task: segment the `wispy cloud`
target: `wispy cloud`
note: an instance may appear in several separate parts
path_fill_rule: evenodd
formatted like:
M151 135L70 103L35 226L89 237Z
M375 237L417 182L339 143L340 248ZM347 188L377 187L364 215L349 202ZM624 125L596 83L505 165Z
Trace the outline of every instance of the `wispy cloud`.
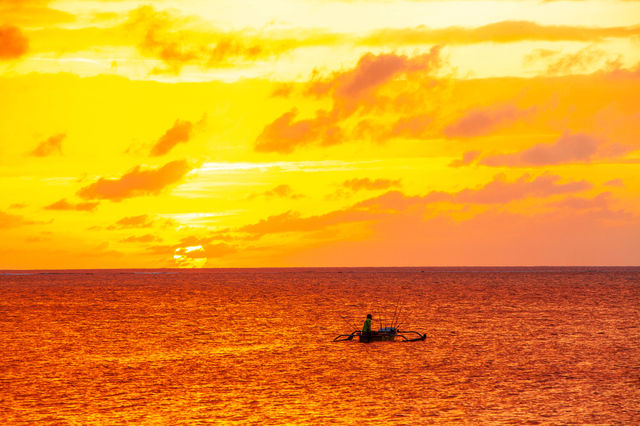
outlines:
M66 199L62 199L43 208L49 210L62 210L85 211L93 211L99 204L99 202L70 203Z
M75 21L75 17L73 14L49 7L51 0L2 0L0 3L0 24L9 22L15 25L26 26L52 25L62 23Z
M342 185L344 188L349 189L354 191L367 190L377 190L388 189L394 187L398 187L402 185L400 179L393 180L387 179L354 178L343 182Z
M270 198L279 198L296 199L303 198L304 195L295 192L290 185L282 184L266 191L252 194L249 197L249 199L254 199L259 197Z
M31 220L19 215L11 214L0 211L0 228L13 228L26 225L30 225L42 223L42 222L35 221Z
M509 43L523 41L570 41L593 42L611 38L626 38L640 35L640 26L603 27L605 28L580 26L558 25L544 25L528 21L502 21L474 28L452 27L437 29L420 26L414 28L384 29L378 30L363 38L360 43L367 45L390 45L395 46L429 44L444 44L449 45L482 43L486 42L501 43Z
M158 236L150 234L144 234L146 235L134 236L130 236L120 240L121 242L126 243L147 243L156 242L161 240Z
M62 141L65 139L66 135L65 133L61 133L52 136L45 140L40 143L31 153L31 155L39 157L43 157L52 155L56 154L61 155L62 153Z
M529 116L536 112L536 108L521 109L513 105L505 104L482 108L478 108L468 111L463 115L444 129L444 134L451 138L456 137L467 138L489 134L498 127L520 120Z
M101 178L89 185L84 187L77 192L79 196L86 199L108 199L114 201L120 201L126 198L149 195L157 195L166 187L179 182L189 171L188 161L182 161L173 161L161 167L144 170L139 166L118 178Z
M154 222L154 218L150 215L146 214L141 215L124 217L119 220L114 224L109 226L108 229L112 230L113 229L142 228L147 228L152 226Z
M553 143L541 143L519 152L504 154L489 155L479 160L480 164L491 166L506 166L510 167L527 166L540 166L581 162L586 163L598 158L616 157L629 152L635 148L616 144L612 145L598 137L583 133L572 133L566 132Z

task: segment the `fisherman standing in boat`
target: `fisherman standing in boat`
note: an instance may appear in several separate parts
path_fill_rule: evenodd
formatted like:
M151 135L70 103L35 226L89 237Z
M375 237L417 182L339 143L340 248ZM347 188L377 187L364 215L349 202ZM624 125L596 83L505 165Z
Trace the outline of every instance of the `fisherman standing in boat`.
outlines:
M371 329L372 315L368 313L364 323L362 331L362 336L367 338L365 340L369 341L371 337Z

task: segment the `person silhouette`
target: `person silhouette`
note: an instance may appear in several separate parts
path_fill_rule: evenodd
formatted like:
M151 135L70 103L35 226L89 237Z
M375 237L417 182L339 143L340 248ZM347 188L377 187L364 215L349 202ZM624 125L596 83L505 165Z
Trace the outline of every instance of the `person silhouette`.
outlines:
M372 315L368 313L364 323L362 331L362 336L366 338L366 340L370 340L371 336L371 327Z

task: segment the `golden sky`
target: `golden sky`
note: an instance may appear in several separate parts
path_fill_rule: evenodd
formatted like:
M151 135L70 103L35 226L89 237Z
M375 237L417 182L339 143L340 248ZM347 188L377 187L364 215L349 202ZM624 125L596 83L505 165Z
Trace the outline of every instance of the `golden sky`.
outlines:
M558 265L639 265L640 255L640 1L628 0L277 0L155 0L0 0L0 269L322 266Z

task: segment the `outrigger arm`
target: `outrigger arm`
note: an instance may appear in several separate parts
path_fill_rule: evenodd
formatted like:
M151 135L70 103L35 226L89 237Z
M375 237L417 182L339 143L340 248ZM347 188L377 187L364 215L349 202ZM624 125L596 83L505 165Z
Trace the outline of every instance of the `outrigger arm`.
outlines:
M404 339L403 342L409 342L422 341L426 339L426 333L422 334L416 331L398 331L397 337L400 337ZM403 334L409 334L409 333L417 335L418 337L409 338Z
M333 341L335 342L342 341L349 341L353 339L356 336L360 335L361 332L358 330L356 331L355 331L350 334L345 334L337 336Z

